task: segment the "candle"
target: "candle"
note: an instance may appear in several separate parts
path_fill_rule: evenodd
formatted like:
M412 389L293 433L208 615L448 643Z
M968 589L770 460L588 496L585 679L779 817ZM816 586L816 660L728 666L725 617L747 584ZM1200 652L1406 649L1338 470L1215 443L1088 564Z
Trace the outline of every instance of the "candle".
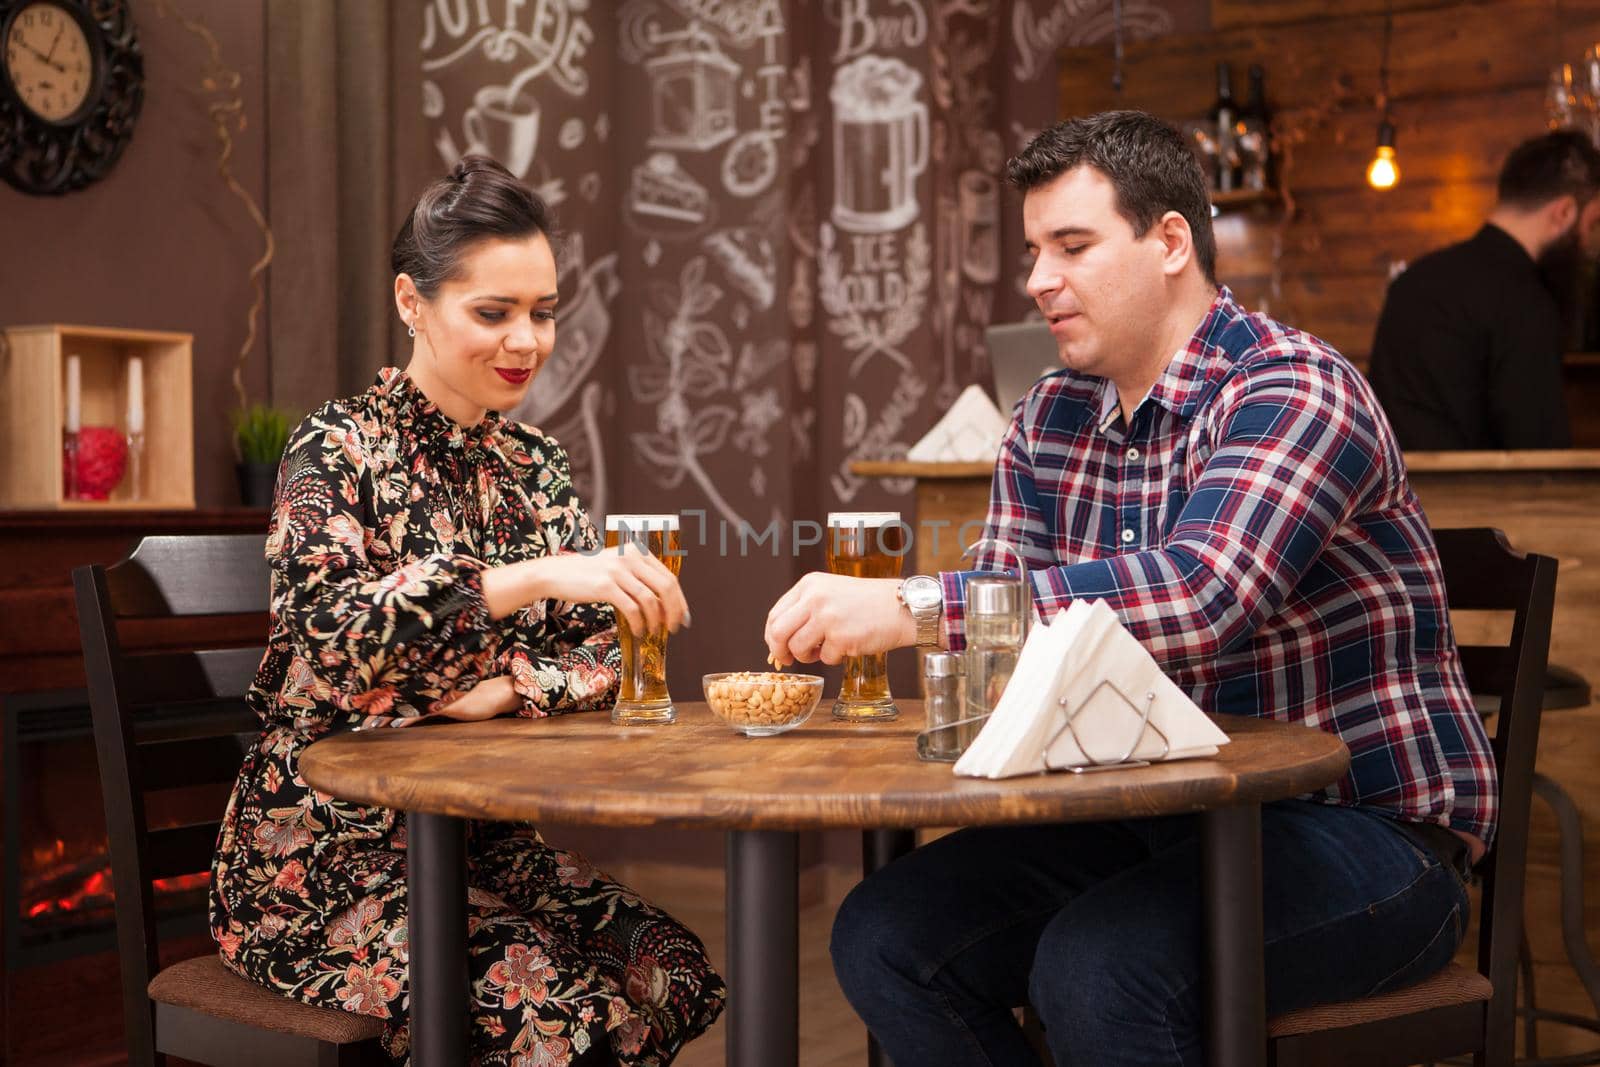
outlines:
M142 359L136 356L130 358L128 364L128 391L126 424L129 435L142 434L144 430L144 414L142 371Z
M67 381L67 391L65 421L65 430L69 433L77 433L80 428L80 383L81 379L80 358L76 355L68 355L66 372Z

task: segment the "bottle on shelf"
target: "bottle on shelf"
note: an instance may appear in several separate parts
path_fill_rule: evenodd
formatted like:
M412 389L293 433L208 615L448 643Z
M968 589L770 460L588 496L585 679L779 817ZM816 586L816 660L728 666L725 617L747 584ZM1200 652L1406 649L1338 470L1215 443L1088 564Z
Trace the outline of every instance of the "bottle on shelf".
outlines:
M1231 89L1231 69L1227 60L1217 63L1218 95L1210 113L1210 125L1215 132L1216 142L1216 172L1213 187L1218 192L1231 192L1236 188L1237 144L1236 123L1238 119L1238 108Z
M1266 100L1263 68L1253 63L1248 70L1249 86L1246 101L1239 113L1236 124L1236 143L1241 166L1240 183L1243 188L1255 191L1265 190L1272 185L1270 126L1271 115Z

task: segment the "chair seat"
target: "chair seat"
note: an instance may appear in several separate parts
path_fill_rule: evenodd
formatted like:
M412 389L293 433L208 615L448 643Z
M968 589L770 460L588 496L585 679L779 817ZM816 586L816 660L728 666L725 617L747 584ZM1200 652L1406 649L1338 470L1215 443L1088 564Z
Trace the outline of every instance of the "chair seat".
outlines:
M259 1028L306 1037L336 1045L354 1044L380 1037L385 1027L381 1019L331 1008L317 1008L275 992L228 969L215 954L182 961L164 969L151 980L147 989L152 1000Z
M1271 1038L1282 1038L1343 1028L1455 1005L1489 1001L1493 994L1492 984L1480 972L1452 963L1440 972L1410 987L1358 1000L1317 1006L1285 1013L1269 1020L1268 1028Z

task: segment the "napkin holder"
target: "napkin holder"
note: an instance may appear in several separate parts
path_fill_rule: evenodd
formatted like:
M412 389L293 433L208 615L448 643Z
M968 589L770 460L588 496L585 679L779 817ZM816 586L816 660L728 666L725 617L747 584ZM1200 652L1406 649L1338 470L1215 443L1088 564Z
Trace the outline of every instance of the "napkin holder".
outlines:
M1062 723L1043 745L1042 756L1046 772L1066 771L1076 774L1113 769L1148 766L1153 760L1134 758L1146 735L1152 733L1161 741L1162 749L1156 760L1164 759L1171 751L1170 739L1150 720L1157 694L1145 692L1141 701L1127 695L1112 679L1102 679L1075 707L1069 706L1068 698L1063 696L1056 702L1062 710ZM1112 759L1098 759L1076 732L1075 719L1101 689L1109 689L1140 717L1138 731L1121 755ZM1069 734L1082 753L1090 762L1086 765L1058 765L1051 762L1050 751L1063 734Z
M957 775L995 779L1054 771L1123 768L1156 762L1214 755L1228 740L1225 733L1195 705L1124 628L1104 600L1078 600L1048 623L1032 628L1011 681L991 717L954 767Z

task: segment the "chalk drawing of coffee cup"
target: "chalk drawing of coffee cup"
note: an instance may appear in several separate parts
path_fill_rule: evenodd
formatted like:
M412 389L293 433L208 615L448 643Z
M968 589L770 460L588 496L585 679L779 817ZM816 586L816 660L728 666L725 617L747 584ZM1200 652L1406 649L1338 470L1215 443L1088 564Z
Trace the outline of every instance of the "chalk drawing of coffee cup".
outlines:
M516 89L492 84L479 89L474 98L474 104L466 110L463 121L467 142L466 152L487 155L501 163L520 179L526 176L536 153L540 124L540 105L527 85Z
M831 217L842 229L862 233L881 233L899 229L917 217L916 182L928 163L928 114L926 105L916 97L923 77L899 59L868 54L838 69L829 95L834 106L834 140L835 198Z

